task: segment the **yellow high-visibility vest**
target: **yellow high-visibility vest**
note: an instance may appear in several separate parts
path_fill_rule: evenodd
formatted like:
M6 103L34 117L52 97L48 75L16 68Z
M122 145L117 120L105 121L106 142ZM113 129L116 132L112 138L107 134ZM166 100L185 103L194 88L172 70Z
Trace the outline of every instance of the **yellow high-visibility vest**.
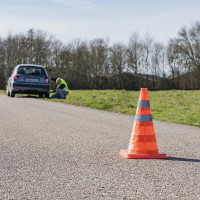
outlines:
M61 83L57 85L57 90L61 84L64 84L65 86L66 87L62 89L65 90L67 92L69 92L69 90L66 82L61 78Z

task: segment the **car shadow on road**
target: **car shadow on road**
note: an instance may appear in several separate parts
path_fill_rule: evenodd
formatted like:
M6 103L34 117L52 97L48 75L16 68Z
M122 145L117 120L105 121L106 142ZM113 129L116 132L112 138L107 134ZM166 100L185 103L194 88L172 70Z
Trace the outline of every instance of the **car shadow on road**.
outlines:
M41 98L39 96L27 95L28 96L16 95L17 98Z
M194 159L186 158L172 157L167 157L167 160L178 161L192 162L200 162L200 159Z

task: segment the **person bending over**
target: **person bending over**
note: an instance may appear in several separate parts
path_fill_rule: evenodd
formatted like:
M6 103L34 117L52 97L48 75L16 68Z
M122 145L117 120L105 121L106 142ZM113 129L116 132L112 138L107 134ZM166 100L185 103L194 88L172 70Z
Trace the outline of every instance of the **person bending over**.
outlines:
M68 96L69 90L67 84L62 78L51 78L49 79L55 81L57 86L56 90L51 91L51 93L56 93L52 95L51 98L64 99L66 99L67 94Z

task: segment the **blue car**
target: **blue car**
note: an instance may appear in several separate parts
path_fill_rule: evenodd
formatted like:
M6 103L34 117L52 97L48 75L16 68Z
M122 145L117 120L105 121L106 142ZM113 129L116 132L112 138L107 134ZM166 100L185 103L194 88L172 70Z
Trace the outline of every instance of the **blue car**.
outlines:
M48 75L44 67L39 65L25 64L20 64L15 67L10 77L8 74L9 80L8 78L7 91L7 96L15 97L15 94L19 93L24 94L38 94L40 98L44 97L49 98L50 82Z

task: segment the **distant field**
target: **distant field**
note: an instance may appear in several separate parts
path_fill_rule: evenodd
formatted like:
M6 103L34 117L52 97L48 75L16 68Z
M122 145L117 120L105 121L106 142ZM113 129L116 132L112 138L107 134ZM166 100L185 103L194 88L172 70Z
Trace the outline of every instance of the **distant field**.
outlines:
M149 96L151 109L153 118L155 119L173 122L200 126L200 103L199 99L200 95L200 91L198 90L187 91L183 90L171 90L169 91L149 91ZM138 91L114 90L70 90L70 94L68 95L67 100L60 100L56 99L51 101L73 104L73 105L86 106L102 110L106 110L111 111L135 115L136 110L140 92Z

